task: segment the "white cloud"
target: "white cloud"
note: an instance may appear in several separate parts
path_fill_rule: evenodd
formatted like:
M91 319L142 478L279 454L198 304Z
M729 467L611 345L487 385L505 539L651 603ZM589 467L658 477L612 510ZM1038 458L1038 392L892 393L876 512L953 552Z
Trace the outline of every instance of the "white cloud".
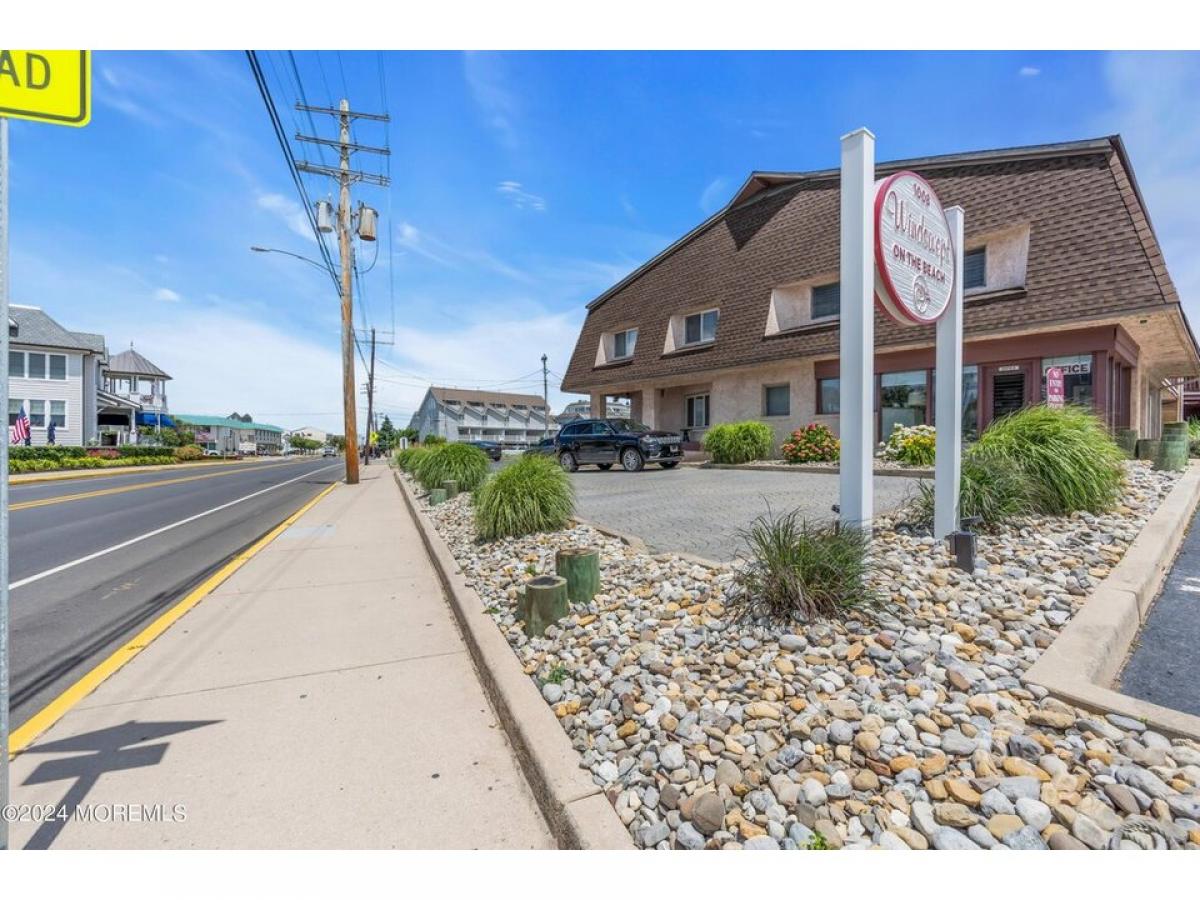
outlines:
M182 299L181 295L175 291L165 287L160 287L153 292L153 297L156 301L167 302L177 302Z
M1157 236L1173 279L1192 324L1200 324L1200 261L1194 251L1200 237L1195 210L1200 207L1200 57L1190 53L1114 53L1105 58L1104 75L1113 106L1091 126L1094 132L1122 134Z
M546 210L546 204L543 197L526 191L520 182L509 180L499 182L496 191L509 199L514 207L521 209L530 209L541 212Z
M1023 77L1035 77L1041 74L1041 69L1033 66L1024 66L1019 69L1018 74Z
M278 217L294 233L315 243L313 232L305 211L301 205L296 201L277 193L260 193L257 198L258 207Z
M506 74L503 58L496 53L468 52L464 54L464 76L476 104L479 108L485 124L496 133L501 144L509 149L514 149L521 144L516 130L515 120L519 112L519 105L515 96L506 86Z
M728 181L723 177L716 177L703 190L698 201L700 207L705 214L711 214L725 204L727 198L724 196L728 189Z

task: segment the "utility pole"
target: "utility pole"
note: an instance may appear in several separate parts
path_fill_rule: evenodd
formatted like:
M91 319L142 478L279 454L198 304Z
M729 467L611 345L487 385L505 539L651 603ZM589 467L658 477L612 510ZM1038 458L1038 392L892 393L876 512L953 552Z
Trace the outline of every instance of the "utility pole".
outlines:
M543 370L543 384L544 414L544 430L543 439L549 436L549 424L550 410L548 402L548 384L547 355L543 354L541 359Z
M364 447L364 465L370 465L371 445L371 435L374 429L373 406L374 377L376 344L376 332L374 327L371 327L371 342L370 363L368 371L367 391L368 403L367 410L366 441Z
M297 169L312 174L320 174L335 178L339 185L339 200L337 220L341 273L341 302L343 390L344 412L346 484L357 484L359 480L354 352L355 346L353 323L352 284L354 263L351 241L352 217L350 195L351 181L363 181L386 187L389 183L387 177L350 169L350 153L359 151L389 155L389 150L351 143L350 124L352 119L360 118L387 123L389 116L356 112L350 109L348 100L343 98L336 109L296 104L298 110L335 116L339 124L339 138L336 142L313 136L296 134L298 141L335 147L339 153L338 169L305 161L297 162Z

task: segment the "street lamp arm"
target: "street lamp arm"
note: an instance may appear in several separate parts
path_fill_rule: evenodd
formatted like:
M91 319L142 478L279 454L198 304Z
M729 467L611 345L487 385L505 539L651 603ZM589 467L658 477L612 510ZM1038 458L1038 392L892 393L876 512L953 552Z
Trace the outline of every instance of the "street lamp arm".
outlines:
M329 271L325 265L319 262L304 256L284 250L257 246L251 246L249 250L260 253L277 253L291 257L305 262L325 272Z

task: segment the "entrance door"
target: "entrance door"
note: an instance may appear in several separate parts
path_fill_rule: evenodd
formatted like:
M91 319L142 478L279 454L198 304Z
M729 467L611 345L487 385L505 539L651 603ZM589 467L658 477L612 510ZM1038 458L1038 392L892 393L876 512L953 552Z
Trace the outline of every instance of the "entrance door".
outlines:
M992 390L992 404L991 417L993 421L1000 417L1019 410L1025 406L1026 386L1026 374L1023 370L1015 372L996 372L993 377Z

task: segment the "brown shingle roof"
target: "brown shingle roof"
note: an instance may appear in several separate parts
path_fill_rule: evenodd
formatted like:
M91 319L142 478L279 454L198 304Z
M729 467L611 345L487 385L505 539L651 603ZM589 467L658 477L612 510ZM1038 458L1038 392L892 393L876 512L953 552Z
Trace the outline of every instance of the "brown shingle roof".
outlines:
M837 324L765 338L772 289L783 285L839 273L839 189L837 169L808 173L754 173L731 204L592 302L561 388L575 392L643 379L707 372L721 368L839 352ZM966 241L1019 225L1031 229L1025 288L994 302L968 302L964 330L979 333L1179 303L1118 137L1089 141L881 163L879 173L910 167L929 178L944 205L965 208ZM670 316L707 306L719 306L721 319L716 343L703 351L662 356ZM634 324L640 329L633 362L606 369L593 369L601 333ZM877 347L933 341L933 327L908 328L876 316Z

